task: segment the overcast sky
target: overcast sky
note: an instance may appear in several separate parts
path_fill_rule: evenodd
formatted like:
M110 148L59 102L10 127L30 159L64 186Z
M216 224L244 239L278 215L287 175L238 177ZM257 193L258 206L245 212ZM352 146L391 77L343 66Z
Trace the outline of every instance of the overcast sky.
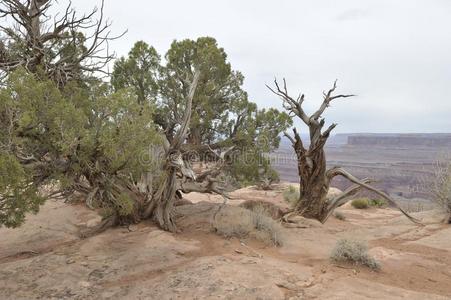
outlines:
M336 101L326 114L326 122L340 123L335 132L451 132L451 0L320 0L312 1L225 0L221 1L203 0L139 0L117 1L106 0L105 14L113 21L113 31L118 32L128 29L126 36L112 44L118 55L125 55L136 40L143 40L152 45L163 55L174 39L196 38L202 36L213 36L227 53L233 68L242 72L246 78L244 86L252 100L262 107L280 107L280 101L265 88L265 83L272 83L274 77L287 79L289 90L294 96L301 91L306 94L306 111L312 111L322 101L322 91L329 88L334 80L338 79L338 92L353 93L359 97ZM82 12L96 4L94 0L73 0L73 5Z

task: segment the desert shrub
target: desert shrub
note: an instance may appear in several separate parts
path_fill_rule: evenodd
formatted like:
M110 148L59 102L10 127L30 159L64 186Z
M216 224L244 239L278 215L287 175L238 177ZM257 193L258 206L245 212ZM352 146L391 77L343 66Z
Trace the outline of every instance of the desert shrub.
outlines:
M449 215L448 223L451 223L451 156L446 156L441 159L435 163L433 172L432 181L425 180L424 187L426 191L431 197L434 202Z
M381 199L371 199L368 201L370 206L375 207L383 207L387 205L387 202L385 200Z
M351 203L352 206L357 209L365 209L369 208L370 205L368 199L364 198L360 198L358 199L354 199Z
M258 207L262 207L265 209L265 213L273 219L277 220L278 219L282 218L285 213L286 212L277 205L271 202L255 200L248 200L238 205L241 207L245 208L249 210L254 210L254 208Z
M359 198L352 201L351 204L354 208L361 209L366 209L370 207L379 207L377 208L383 207L387 205L387 203L385 200L381 199L380 199Z
M147 153L149 146L158 146L162 136L151 121L154 107L138 105L135 96L125 90L112 93L108 86L99 80L92 80L80 84L73 82L60 89L52 80L46 80L23 69L8 74L5 88L0 88L0 128L7 128L11 130L0 130L0 226L17 227L23 223L27 212L36 213L45 200L59 190L61 196L72 196L75 192L86 195L86 205L104 210L124 219L135 217L137 213L134 204L135 198L128 194L132 182L131 178L140 178L141 174L153 170L152 166L143 163L140 154Z
M366 243L362 241L358 240L346 239L340 239L333 250L330 257L332 261L339 262L350 262L352 263L366 266L374 270L380 269L380 264L372 257L368 253L368 248Z
M300 192L299 194L299 189L293 186L289 186L283 193L284 200L291 205L295 205L299 200Z
M339 212L335 212L334 215L336 219L337 217L337 219L342 221L346 220L346 218L343 213Z
M269 150L268 146L270 143L264 139L263 140L262 144L254 144L246 146L246 148L240 150L236 149L236 154L232 162L226 169L228 173L239 183L240 187L243 187L251 185L256 185L258 189L270 190L272 184L279 182L279 173L272 167L270 158L265 153ZM268 145L264 145L266 142Z
M396 199L399 206L404 210L409 213L415 213L430 210L437 208L437 207L434 203L419 199Z
M229 208L222 211L216 217L213 225L217 232L227 238L235 237L240 238L246 238L248 237L255 238L263 242L277 246L281 246L283 243L283 227L269 216L269 214L263 206L257 206L250 210L239 208L233 208L233 211Z

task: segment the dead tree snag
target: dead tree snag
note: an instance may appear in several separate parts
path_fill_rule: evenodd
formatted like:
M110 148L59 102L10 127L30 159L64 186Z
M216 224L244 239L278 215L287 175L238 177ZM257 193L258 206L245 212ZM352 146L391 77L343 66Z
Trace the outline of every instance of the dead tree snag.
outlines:
M298 168L298 172L300 179L300 196L298 201L289 215L285 216L285 221L290 215L297 214L309 218L316 219L324 223L332 213L334 209L344 204L362 188L368 189L377 194L399 209L404 215L414 222L419 222L403 210L386 194L371 186L368 179L359 180L342 168L337 167L327 170L326 165L326 159L324 147L331 132L338 124L333 123L324 131L325 121L322 116L327 107L336 99L351 97L355 95L334 94L337 86L335 81L332 88L323 93L323 101L318 110L309 116L302 107L305 97L302 93L295 99L291 97L288 93L286 82L284 78L282 88L276 80L274 82L275 88L268 87L271 91L282 99L284 108L293 116L297 116L308 127L310 144L306 148L296 128L293 128L293 137L287 133L284 134L291 142L297 156ZM355 184L341 194L332 199L328 199L327 196L332 179L337 176L343 176Z

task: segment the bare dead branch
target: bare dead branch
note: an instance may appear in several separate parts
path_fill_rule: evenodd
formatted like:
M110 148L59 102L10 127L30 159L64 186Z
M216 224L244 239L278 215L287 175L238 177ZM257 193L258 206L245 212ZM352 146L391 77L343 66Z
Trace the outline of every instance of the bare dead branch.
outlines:
M188 132L191 115L192 103L197 86L200 76L200 71L196 70L194 77L189 90L183 121L173 140L171 144L171 148L179 149L181 145L185 140Z
M347 203L350 199L353 196L361 190L364 187L358 184L355 184L344 191L332 199L328 200L327 208L327 212L324 216L320 221L321 223L325 223L335 209ZM371 183L371 180L367 178L360 180L364 183L367 184Z
M316 120L318 120L321 116L327 107L329 107L331 102L335 99L342 98L346 98L356 96L352 94L348 95L341 95L343 94L333 96L333 94L337 87L337 80L335 80L333 86L327 93L323 93L324 97L324 99L320 107L310 118Z
M309 118L302 108L302 104L304 100L304 95L302 95L295 100L288 94L286 83L286 79L283 79L284 85L284 89L282 90L279 85L276 78L274 81L275 89L272 88L268 85L265 86L273 93L281 98L283 102L285 109L301 118L307 126L310 122Z
M404 214L408 219L417 224L421 224L421 222L415 218L411 216L398 205L393 199L383 192L358 179L344 169L340 167L336 167L329 170L326 175L329 181L334 177L338 176L342 176L354 183L361 186L366 189L371 191L375 193L381 197L386 200Z
M0 51L0 71L7 74L19 67L24 67L34 73L38 67L42 68L48 76L62 86L69 80L78 78L84 74L107 73L106 67L114 58L115 54L109 52L109 41L120 38L125 32L117 36L112 36L110 30L111 23L104 16L104 0L102 0L100 8L95 8L89 13L78 17L70 1L66 7L62 16L56 15L52 17L49 14L49 9L54 2L47 0L5 0L0 3L0 15L4 17L0 23L0 33L3 37L4 51ZM8 50L16 45L24 46L27 50L20 53Z

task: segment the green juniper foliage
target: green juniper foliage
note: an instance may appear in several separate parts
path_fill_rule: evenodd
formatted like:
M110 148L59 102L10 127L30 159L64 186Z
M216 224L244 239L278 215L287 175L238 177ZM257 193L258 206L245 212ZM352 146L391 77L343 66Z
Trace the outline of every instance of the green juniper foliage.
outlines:
M139 105L133 92L126 89L112 93L108 86L96 80L87 81L82 87L73 82L61 90L50 80L39 79L37 75L30 74L23 70L18 70L9 76L7 88L0 90L0 124L3 129L0 134L0 169L2 176L0 184L0 225L16 226L23 222L26 211L36 212L45 197L47 187L57 183L58 187L67 193L76 191L89 193L94 190L98 192L93 197L93 206L111 210L125 216L131 214L132 210L126 189L120 188L131 177L138 178L149 167L139 162L140 154L159 141L159 136L152 121L152 107Z
M31 177L21 165L19 161L14 156L4 153L0 153L0 225L3 224L8 227L17 227L24 221L26 212L37 212L40 204L42 204L44 199L38 195L36 187L30 184Z
M136 43L126 58L121 58L115 63L112 80L113 87L117 90L126 87L131 87L136 93L140 103L156 103L157 108L153 118L169 140L171 140L183 113L190 82L195 69L201 70L201 77L194 97L189 136L187 142L189 151L197 151L201 158L205 158L205 150L234 146L237 155L227 171L242 184L253 184L264 178L277 179L277 175L271 167L268 159L263 157L261 153L267 153L277 148L280 142L279 134L293 123L287 114L274 109L257 109L256 104L249 101L247 93L242 88L244 77L241 73L232 69L224 49L218 46L216 40L210 37L202 37L195 40L174 41L165 55L165 64L159 65L160 58L154 48L141 41ZM210 144L209 149L203 146Z
M49 1L32 1L33 5L19 5L14 1L2 1L0 6L5 16L0 22L0 125L0 226L16 227L23 223L27 212L36 212L45 199L58 196L64 197L81 196L89 207L100 209L108 224L136 222L143 218L155 217L158 210L170 214L172 199L154 198L158 185L163 186L168 182L165 171L175 174L151 149L162 149L164 137L171 143L183 120L189 91L196 71L201 73L193 99L187 141L177 150L185 155L189 151L196 151L204 161L209 161L203 154L233 146L239 155L220 175L224 178L234 177L243 184L278 179L265 154L279 147L279 133L292 124L289 116L274 109L257 109L243 89L244 76L240 72L233 70L225 52L212 37L174 41L164 56L164 64L156 49L142 41L137 42L126 57L116 60L111 78L105 78L105 67L114 57L107 51L101 51L109 40L109 23L103 17L103 6L89 14L80 16L69 5L61 19L52 14L54 2ZM166 188L173 194L175 186Z
M137 41L130 51L127 58L123 57L117 60L114 65L114 68L111 79L111 83L115 90L119 90L125 88L132 88L137 95L137 99L140 104L144 104L146 102L156 102L158 91L158 80L160 69L160 57L155 49L142 41Z

